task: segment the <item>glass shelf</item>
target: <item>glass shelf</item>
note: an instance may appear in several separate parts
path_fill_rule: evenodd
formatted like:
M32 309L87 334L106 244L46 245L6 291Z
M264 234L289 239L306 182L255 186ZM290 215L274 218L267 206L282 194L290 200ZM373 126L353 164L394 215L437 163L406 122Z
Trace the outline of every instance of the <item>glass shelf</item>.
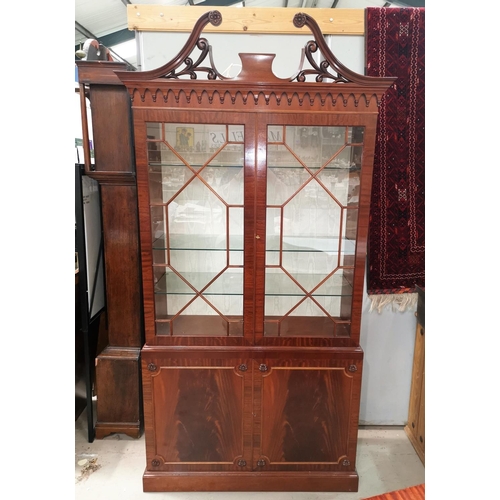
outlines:
M283 238L283 252L297 252L320 253L337 254L339 250L339 242L338 238L328 237L307 237L294 236ZM266 239L266 251L271 252L279 252L280 248L280 240L278 236L274 236L268 235ZM345 254L351 255L355 253L355 241L344 238L341 245L341 251Z
M243 273L227 271L215 280L202 294L206 296L213 295L229 296L234 295L243 295ZM266 275L265 296L297 296L301 297L305 295L302 289L283 272L276 273L272 272ZM155 285L155 294L178 295L189 295L193 296L197 293L174 272L165 272ZM352 286L343 274L332 276L315 291L312 295L316 297L347 296L352 295ZM214 273L201 272L197 273L189 272L182 273L182 277L198 290L202 288L214 278ZM300 273L302 274L293 273L293 278L309 291L324 279L327 275L310 274Z
M172 234L170 237L170 250L196 250L227 251L225 236L217 235L190 235ZM326 237L323 238L319 237L314 238L308 237L285 237L283 240L283 252L299 252L337 254L339 250L339 242L338 238ZM279 236L268 236L266 240L266 252L280 252L280 240ZM230 251L243 251L243 235L230 235ZM341 251L347 255L353 255L355 252L355 241L345 238L341 242ZM164 235L153 241L153 250L168 250Z
M203 295L222 295L226 296L233 295L243 295L243 272L229 272L224 273L211 284L203 293ZM175 273L171 272L166 272L158 281L155 285L155 294L180 295L194 295L197 293ZM192 285L196 290L200 290L208 284L216 275L216 273L204 272L183 272L182 277Z
M170 234L170 250L199 250L222 251L227 251L226 244L226 239L225 235L197 235L175 234ZM243 251L243 235L230 235L230 246L229 250L234 251ZM153 250L166 250L167 246L164 234L153 242Z
M149 162L148 165L150 168L149 173L162 173L153 169L156 167L186 167L185 163L179 160L178 164L171 161L167 162ZM231 168L236 168L241 169L243 164L234 164L237 162L231 161L224 162L222 161L216 161L214 160L208 164L207 164L205 168L216 168L220 167ZM189 162L189 165L196 170L202 167L205 163Z
M269 270L266 274L265 293L266 296L297 296L301 297L305 295L302 289L295 283L284 272L276 273L269 273ZM334 275L329 278L311 294L315 297L347 296L352 295L352 286L342 274ZM318 285L327 275L317 274L291 273L294 279L308 292Z
M336 164L327 164L323 170L330 171L352 172L356 172L360 171L360 167L355 165L348 166L344 166ZM301 165L291 165L285 162L282 163L276 162L268 166L269 169L279 169L283 168L290 169L300 169L304 170L304 167ZM315 171L322 167L323 163L319 163L308 165L311 170Z

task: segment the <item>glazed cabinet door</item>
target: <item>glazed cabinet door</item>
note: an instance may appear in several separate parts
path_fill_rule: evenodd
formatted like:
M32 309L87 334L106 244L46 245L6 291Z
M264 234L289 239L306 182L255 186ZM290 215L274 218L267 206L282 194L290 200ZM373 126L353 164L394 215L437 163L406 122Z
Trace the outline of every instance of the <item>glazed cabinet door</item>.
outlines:
M146 338L149 345L193 344L204 345L222 337L233 346L241 344L246 331L252 332L253 240L247 241L253 222L252 212L254 164L253 118L234 113L151 111L135 114L141 230Z
M326 360L288 360L268 359L257 363L257 371L261 376L255 375L256 396L255 400L256 410L254 469L264 471L290 470L301 471L353 471L355 467L357 432L362 364L362 359Z
M366 240L367 223L363 222L368 214L371 183L365 172L370 173L373 141L367 139L367 130L375 124L345 115L293 115L267 114L258 121L261 130L257 161L257 229L258 241L256 249L257 290L264 283L262 293L256 296L256 340L262 344L276 344L281 339L307 337L311 339L357 339L359 335L365 252L365 245L357 242Z
M143 361L144 408L146 433L147 471L234 471L249 470L251 463L251 430L252 426L251 401L251 372L248 359L219 359L203 358L189 359L145 354Z

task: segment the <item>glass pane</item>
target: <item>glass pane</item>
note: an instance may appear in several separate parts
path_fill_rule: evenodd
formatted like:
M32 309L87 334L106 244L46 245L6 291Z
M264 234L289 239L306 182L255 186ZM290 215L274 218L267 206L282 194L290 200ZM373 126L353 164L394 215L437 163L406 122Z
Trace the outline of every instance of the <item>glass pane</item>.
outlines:
M228 336L228 322L224 319L212 308L202 298L198 297L185 308L179 315L174 318L172 323L173 335L180 336Z
M359 203L359 190L360 182L359 171L353 171L353 167L346 158L351 158L351 147L343 149L342 155L336 157L330 162L317 174L317 178L321 183L335 198L341 205L351 205Z
M298 283L290 276L281 269L268 269L266 271L266 275L265 292L267 297L276 296L302 296L304 291L300 288L304 286L302 283ZM285 314L288 310L282 313Z
M266 265L279 265L280 259L280 252L279 254L281 238L281 220L282 208L267 208L266 215Z
M164 188L162 184L162 166L153 165L149 164L149 185L150 203L155 204L163 202L163 190Z
M289 152L284 152L283 156L285 160L289 159L291 161L284 161L283 166L277 167L268 167L267 172L267 201L268 205L281 205L291 198L306 182L311 179L311 176L300 164L295 167L288 167L297 161Z
M309 168L314 169L320 168L323 163L323 157L327 160L329 156L326 151L323 151L322 144L322 139L320 127L296 127L286 126L286 138L285 143L297 156L303 164Z
M234 266L243 266L243 217L244 215L243 208L235 207L230 207L228 212L229 214L229 265Z
M346 217L345 228L345 237L348 239L345 243L345 253L353 256L355 249L355 242L357 231L358 208L343 211Z
M284 127L282 126L269 126L268 129L268 143L272 143L274 142L279 143L283 143L284 137Z
M186 166L181 164L177 165L172 164L170 165L161 165L161 181L162 185L161 200L162 203L167 203L179 193L187 183L195 177L192 171Z
M212 336L242 335L243 299L243 272L244 128L240 125L169 123L160 124L149 123L148 128L148 146L151 229L152 233L156 328L157 335Z
M224 235L224 242L226 231L226 206L206 185L199 177L195 177L172 201L168 206L169 218L169 234L209 235L213 236L220 235Z
M162 124L160 123L153 123L151 122L146 124L146 130L148 140L161 140L162 138Z
M345 336L349 329L350 310L352 303L352 283L359 197L359 169L361 165L362 145L364 128L358 127L268 126L267 208L266 213L265 336Z
M164 206L153 206L150 208L152 241L153 251L153 264L166 264L167 260L166 249L166 244L165 240L166 236L166 214Z
M229 205L242 205L244 200L243 185L243 145L238 144L234 146L230 144L221 150L200 174L208 186Z

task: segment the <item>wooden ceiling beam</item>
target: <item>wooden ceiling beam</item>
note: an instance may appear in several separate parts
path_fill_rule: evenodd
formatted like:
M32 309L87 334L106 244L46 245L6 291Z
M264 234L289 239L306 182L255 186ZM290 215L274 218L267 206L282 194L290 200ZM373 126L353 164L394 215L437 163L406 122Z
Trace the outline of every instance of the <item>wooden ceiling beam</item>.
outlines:
M263 34L308 34L307 30L296 28L293 24L293 17L298 12L303 12L314 18L322 30L323 35L364 35L364 9L292 8L252 8L185 6L171 6L134 4L127 6L128 29L132 30L152 32L156 31L167 32L191 32L196 22L203 13L212 10L217 10L221 13L223 21L220 26L216 27L210 24L204 28L204 32Z

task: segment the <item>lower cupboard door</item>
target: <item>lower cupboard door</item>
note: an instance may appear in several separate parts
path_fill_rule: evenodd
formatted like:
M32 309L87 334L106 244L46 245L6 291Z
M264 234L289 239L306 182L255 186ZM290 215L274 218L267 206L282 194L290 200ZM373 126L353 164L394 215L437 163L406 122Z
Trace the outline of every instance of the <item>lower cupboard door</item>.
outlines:
M276 360L264 361L259 365L260 377L256 378L256 399L256 432L254 440L257 453L254 453L254 469L262 471L292 470L301 471L353 471L355 468L362 361L358 360L326 361L314 363L294 364Z
M247 370L248 362L244 360L214 360L173 359L169 360L143 361L143 379L147 467L147 471L251 471L251 430L252 426L251 405L251 373Z

